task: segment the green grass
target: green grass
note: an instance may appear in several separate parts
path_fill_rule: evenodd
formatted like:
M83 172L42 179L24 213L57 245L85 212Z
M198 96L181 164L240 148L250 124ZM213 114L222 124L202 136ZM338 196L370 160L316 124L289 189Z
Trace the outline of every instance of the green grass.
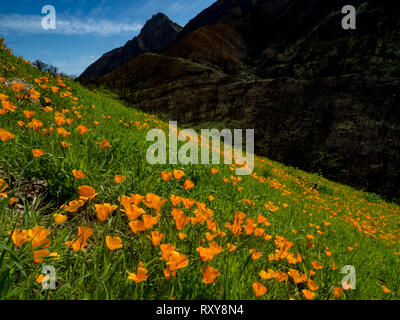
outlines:
M341 286L341 267L353 265L356 271L356 289L344 291L340 299L400 299L399 254L399 206L381 200L378 196L364 193L311 174L262 158L256 158L256 175L243 177L236 184L229 165L215 165L219 172L213 176L210 166L199 165L181 166L152 166L147 163L145 155L150 142L146 142L146 133L151 128L167 128L167 124L155 117L126 106L106 91L91 92L69 78L61 78L65 85L55 94L50 87L59 85L57 78L37 70L2 47L0 54L0 90L18 109L0 116L0 127L15 135L12 139L0 143L0 177L8 184L7 197L0 197L0 299L255 299L252 284L259 281L268 289L260 299L305 299L302 290L307 288L307 283L295 283L291 277L281 283L277 279L261 280L259 271L271 269L285 273L294 268L318 284L315 299L336 299L331 288ZM205 223L197 224L188 223L182 231L188 237L182 241L171 213L173 207L170 198L172 194L195 200L213 210L208 223L216 222L219 230L227 234L211 239L224 249L211 260L203 263L196 249L200 246L207 247L206 232L213 233ZM132 193L144 195L154 193L167 200L161 207L158 223L146 231L134 234L129 226L127 215L122 212L118 198ZM49 229L50 251L60 254L58 261L48 257L39 263L34 263L32 240L17 247L7 231L28 230L39 225ZM160 246L153 246L148 237L153 230L165 234L161 243L175 245L178 252L187 256L188 266L178 270L172 279L165 279L163 271L168 266L161 259ZM271 225L258 224L272 239L243 234L236 236L225 226L227 222L232 223L237 210L245 213L247 218L257 219L259 214L267 218ZM59 207L79 198L78 187L82 185L92 186L98 194L75 213L66 213ZM285 259L268 259L275 252L279 237L283 237L293 246L287 251L302 256L301 262L290 263ZM92 228L93 232L84 250L75 252L64 243L76 237L79 225ZM44 265L53 265L56 271L56 290L44 290L36 280ZM15 79L22 79L40 93L40 99L34 103L25 89L16 94L9 85ZM54 114L68 108L65 118L75 119L71 125L61 125L71 134L65 138L58 134ZM94 204L110 203L119 206L104 223L97 219ZM22 179L29 182L46 181L46 191L32 198L27 195ZM128 272L136 272L140 262L144 262L149 278L140 284L128 279ZM35 111L33 118L43 122L40 132L18 124L19 121L30 122L24 115L25 110ZM202 271L208 263L221 274L213 284L202 283ZM162 181L161 172L182 169L186 176L179 180ZM119 236L123 242L123 248L110 252L105 241L106 236ZM69 219L61 224L55 224L53 213L64 213ZM188 216L193 218L197 203L189 211L180 203L179 208ZM34 80L44 76L48 77L47 88L40 87ZM84 171L86 178L77 180L72 173L72 169ZM196 185L191 190L184 190L184 179L190 179ZM153 216L158 213L141 202L140 207ZM33 158L32 149L43 149L44 156ZM77 131L78 124L91 130L80 136ZM101 148L97 143L107 139L112 148ZM263 255L254 261L251 257L250 248ZM125 179L120 185L115 182L114 175L124 175ZM230 253L226 243L236 244L237 249ZM323 264L323 269L313 269L312 261ZM313 235L312 246L307 245L307 235ZM43 135L43 128L55 130L48 135ZM72 145L66 149L61 146L62 140ZM53 112L44 112L44 106L52 106ZM71 97L60 97L66 91L71 92ZM12 197L19 199L15 204L9 204ZM382 285L392 291L384 294ZM251 199L250 205L242 199ZM329 247L332 255L325 254ZM308 276L312 269L316 275ZM338 269L332 270L333 263Z

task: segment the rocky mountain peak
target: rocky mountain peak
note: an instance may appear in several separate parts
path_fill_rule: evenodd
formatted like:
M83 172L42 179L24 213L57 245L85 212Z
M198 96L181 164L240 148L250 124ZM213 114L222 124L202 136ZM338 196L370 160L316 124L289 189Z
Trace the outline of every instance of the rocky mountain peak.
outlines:
M138 42L139 40L141 46L144 51L155 51L164 47L169 44L175 40L182 29L182 27L170 20L164 13L158 13L152 16L152 18L148 20L142 29L138 37Z

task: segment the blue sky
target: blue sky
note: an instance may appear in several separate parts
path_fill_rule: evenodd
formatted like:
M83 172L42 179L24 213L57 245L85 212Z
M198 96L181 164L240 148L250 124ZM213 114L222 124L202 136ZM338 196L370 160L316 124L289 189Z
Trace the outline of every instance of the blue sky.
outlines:
M32 61L38 59L56 66L64 73L78 75L83 72L86 67L96 60L104 53L110 50L121 46L138 34L142 26L154 14L161 12L165 14L173 21L183 26L201 11L217 0L52 0L0 0L0 37L4 37L8 46L13 49L14 53ZM44 16L41 12L44 5L53 5L56 10L56 30L44 30L41 23Z

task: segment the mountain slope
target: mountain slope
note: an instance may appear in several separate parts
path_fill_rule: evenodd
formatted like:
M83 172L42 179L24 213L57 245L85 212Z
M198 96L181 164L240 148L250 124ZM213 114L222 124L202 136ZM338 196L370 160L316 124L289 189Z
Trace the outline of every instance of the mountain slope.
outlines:
M74 80L40 72L21 57L13 56L0 39L0 243L1 247L0 272L1 278L0 299L81 300L181 300L296 299L343 300L400 299L400 274L398 270L400 250L400 207L377 197L328 180L316 174L312 174L260 157L255 157L255 169L251 176L235 176L235 165L226 164L204 165L149 165L145 154L152 143L145 140L150 128L168 133L168 124L154 116L126 106L105 91L89 91ZM160 85L164 77L174 70L178 78L186 69L191 71L185 78L194 78L209 71L211 80L223 76L222 72L177 58L147 53L137 58L153 60L176 67L163 71L160 79L150 79L149 86ZM342 289L342 267L352 265L356 272L356 290ZM56 273L55 289L43 291L43 266L54 266ZM261 296L257 287L268 288Z
M167 63L161 67L159 55L145 61L171 71L169 63L177 57L187 60L184 65L198 63L224 74L215 78L212 73L202 73L197 79L185 78L185 71L178 77L172 77L167 74L155 84L150 80L146 85L134 79L150 79L155 75L132 61L105 76L94 79L93 85L107 85L132 104L161 115L166 119L174 119L191 126L206 126L256 128L256 151L276 160L311 171L321 172L333 179L399 200L400 180L400 136L399 132L400 112L399 84L400 70L400 52L397 45L400 41L400 28L399 9L390 1L357 1L353 3L357 8L357 30L343 30L341 25L343 1L301 0L282 1L220 0L194 18L185 26L178 39L157 53L172 59L162 59Z
M183 28L171 21L168 17L161 13L158 13L149 20L146 23L138 36L129 41L122 47L114 49L106 53L99 59L91 65L80 75L79 79L91 79L103 75L112 71L126 62L145 52L155 51L163 48L175 40L182 29Z

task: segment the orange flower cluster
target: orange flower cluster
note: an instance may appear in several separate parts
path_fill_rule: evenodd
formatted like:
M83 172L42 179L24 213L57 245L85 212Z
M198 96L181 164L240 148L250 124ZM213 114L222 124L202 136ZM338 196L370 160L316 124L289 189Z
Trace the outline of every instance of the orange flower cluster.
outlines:
M164 270L164 275L166 279L168 279L172 278L176 275L176 271L180 269L184 268L188 266L189 261L186 255L178 252L179 251L175 251L176 247L171 244L162 244L160 245L161 255L161 259L166 261L167 268L165 269Z
M16 229L8 231L9 235L11 235L12 240L15 246L19 247L28 242L31 242L33 259L34 263L38 264L42 261L47 257L51 257L54 259L58 259L58 254L55 252L51 252L47 249L50 245L51 241L48 237L51 231L42 226L37 226L31 229L27 229L22 230Z

